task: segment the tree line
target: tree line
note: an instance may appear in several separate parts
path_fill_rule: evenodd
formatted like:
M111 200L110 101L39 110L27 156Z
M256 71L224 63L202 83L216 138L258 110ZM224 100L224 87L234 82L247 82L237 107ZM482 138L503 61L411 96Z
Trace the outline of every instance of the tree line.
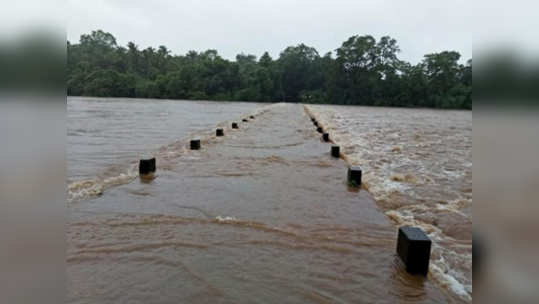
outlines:
M337 49L322 56L315 49L304 44L287 47L275 60L266 52L259 58L253 55L240 54L232 61L221 57L215 49L202 52L190 51L184 55L174 55L164 46L141 49L133 42L129 42L126 47L120 46L112 34L98 30L81 36L77 44L67 43L67 94L73 96L123 97L235 101L323 103L328 104L388 106L472 109L472 59L464 65L459 63L460 53L453 51L427 54L421 62L414 65L398 58L400 50L396 40L386 35L378 40L369 35L351 37Z

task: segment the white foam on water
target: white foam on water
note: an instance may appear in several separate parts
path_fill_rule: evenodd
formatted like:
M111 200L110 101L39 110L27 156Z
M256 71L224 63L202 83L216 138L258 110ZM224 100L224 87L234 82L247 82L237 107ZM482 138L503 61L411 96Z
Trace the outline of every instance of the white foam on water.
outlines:
M444 256L455 256L460 254L437 245L437 241L443 241L446 239L441 230L434 226L418 221L414 217L414 213L409 210L400 211L396 210L386 211L386 215L399 224L397 226L409 226L420 227L433 241L432 251L439 251L439 258L430 261L429 272L440 285L450 290L465 301L471 301L472 287L473 286L464 284L465 279L462 274L452 270L450 265L445 260ZM428 210L430 207L417 205L419 206L413 206L419 210ZM471 256L462 256L459 258L471 259Z
M237 222L237 219L235 217L225 216L218 215L215 219L219 222L222 223L233 222Z
M94 179L90 180L86 180L76 181L69 184L67 188L67 198L68 202L72 202L82 200L87 198L99 196L103 193L103 184L99 180Z
M133 165L127 169L127 171L115 176L108 177L100 179L96 178L71 182L67 187L67 199L70 203L96 197L102 195L104 191L112 187L129 183L139 175L136 171L137 166Z
M472 200L470 199L457 199L455 200L450 201L446 204L436 204L436 208L439 210L443 210L453 212L458 214L464 217L469 217L468 215L460 211L460 209L464 206L468 206L472 204Z
M443 286L450 290L457 295L463 299L467 301L472 301L472 297L470 296L471 290L471 286L468 288L464 285L460 283L457 279L448 272L443 270L439 266L440 262L436 263L431 263L430 268L430 274Z
M457 214L471 220L471 172L472 168L471 149L471 112L461 111L452 112L432 110L365 107L315 106L305 106L306 112L313 117L329 132L332 139L336 144L340 145L346 160L350 165L360 165L364 171L363 182L367 189L384 210L386 215L399 226L408 225L422 228L433 241L433 256L438 257L431 261L431 272L436 281L466 301L471 301L472 295L471 279L464 273L452 269L451 263L471 268L471 254L457 253L449 247L443 247L436 244L455 244L455 239L445 235L441 229L420 219L437 221L439 216L445 216L440 211ZM425 218L425 214L434 214L429 218Z

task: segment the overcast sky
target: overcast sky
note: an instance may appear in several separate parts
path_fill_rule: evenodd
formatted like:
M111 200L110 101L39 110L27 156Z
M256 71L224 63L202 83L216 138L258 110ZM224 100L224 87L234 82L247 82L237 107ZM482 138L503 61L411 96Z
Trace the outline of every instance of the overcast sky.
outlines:
M229 59L242 52L259 56L266 50L275 58L285 47L302 43L315 47L321 55L337 49L349 36L370 34L378 38L386 34L396 38L401 49L400 58L414 62L421 60L424 54L446 50L455 50L461 53L464 61L472 57L472 15L471 0L434 1L430 0L235 0L68 0L67 15L67 35L70 42L78 42L80 35L99 29L112 33L122 46L133 40L141 48L165 45L175 54L184 54L190 50L217 49L222 56Z

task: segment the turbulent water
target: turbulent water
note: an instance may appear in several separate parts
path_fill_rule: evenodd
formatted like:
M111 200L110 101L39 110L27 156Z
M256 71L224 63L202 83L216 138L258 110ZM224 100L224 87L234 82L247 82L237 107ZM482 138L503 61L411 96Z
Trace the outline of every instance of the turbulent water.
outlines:
M445 111L435 110L368 107L324 106L308 106L307 110L320 121L335 142L343 146L346 159L351 164L363 167L365 186L383 209L386 215L399 225L407 224L422 227L434 241L433 260L430 271L438 281L465 299L471 300L472 288L472 111Z
M471 137L467 138L468 127L471 134L471 113L461 112L329 107L304 107L300 105L106 99L68 99L68 176L69 212L67 233L68 303L359 303L397 303L468 302L471 298L471 263L469 234L471 230ZM395 252L397 227L404 223L422 226L435 241L430 274L425 278L408 275ZM329 144L322 142L308 116L315 115L330 132L332 139L341 144L348 162L362 164L368 191L349 188L346 182L347 161L330 157ZM140 156L156 156L158 172L153 180L138 179L136 162ZM414 151L439 155L427 162L418 157L405 160L420 130L424 147L413 147ZM187 149L188 140L195 137L202 138L202 149L198 152ZM402 133L413 133L396 139L387 130L394 128ZM214 137L216 126L224 128L226 137ZM386 135L365 137L374 130L384 130ZM239 130L230 129L231 121L239 121ZM468 154L470 181L466 181ZM246 123L240 120L251 115L255 116ZM414 191L425 192L422 198ZM444 163L442 170L434 164Z

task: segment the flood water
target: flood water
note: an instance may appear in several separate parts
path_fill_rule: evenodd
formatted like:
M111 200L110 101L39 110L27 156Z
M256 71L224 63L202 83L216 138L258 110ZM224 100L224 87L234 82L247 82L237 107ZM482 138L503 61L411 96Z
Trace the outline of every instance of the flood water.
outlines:
M333 140L343 147L346 160L352 165L360 165L365 173L363 180L368 191L373 195L381 209L397 225L409 225L421 227L434 240L430 271L434 278L442 285L469 302L472 297L472 111L458 111L372 107L328 106L307 106L307 111L317 118L324 127L331 135Z
M114 99L70 97L67 103L68 130L67 139L67 172L69 188L68 197L70 201L84 199L101 194L108 187L129 182L137 176L137 160L161 147L184 138L192 134L210 129L218 122L229 120L261 106L262 104L233 102L193 102L168 100Z
M349 189L345 181L347 164L343 159L330 158L329 144L322 142L303 106L286 104L217 103L176 101L155 101L137 101L132 108L129 100L68 100L68 156L69 160L67 244L68 303L405 303L462 302L467 301L436 279L432 272L425 278L408 275L395 253L397 225L384 206L377 203L368 191ZM136 162L141 155L157 157L157 175L151 182L136 177ZM202 138L202 150L196 151L187 150L188 140L194 137ZM225 128L225 137L218 138L213 135L216 125ZM241 123L237 131L228 127L233 120ZM241 122L248 114L256 117L248 122ZM107 115L116 117L118 121L107 119Z

